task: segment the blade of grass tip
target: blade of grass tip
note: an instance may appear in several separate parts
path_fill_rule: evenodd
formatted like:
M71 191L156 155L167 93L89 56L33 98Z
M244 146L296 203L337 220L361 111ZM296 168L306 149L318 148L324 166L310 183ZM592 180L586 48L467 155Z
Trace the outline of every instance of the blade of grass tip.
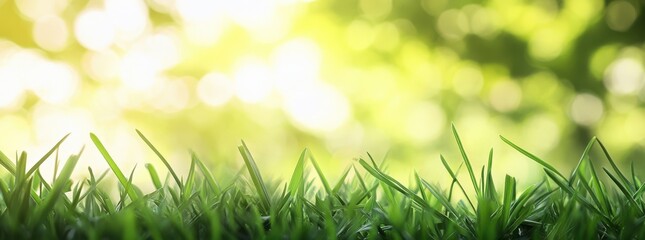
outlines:
M423 185L421 181L421 179L416 171L414 171L414 178L416 182L418 188L424 201L428 201L428 198L426 193L423 189ZM452 194L449 194L448 201L450 201L450 195Z
M102 143L94 133L90 133L90 138L108 164L110 168L120 182L122 186L126 187L128 185L128 181L116 163L110 155ZM135 189L130 188L128 194L133 201L139 198L134 190Z
M516 180L512 177L508 175L507 174L505 178L504 193L502 209L502 221L505 225L510 223L509 219L512 202L516 197Z
M221 189L219 185L215 180L213 175L211 172L205 165L197 156L194 152L191 152L191 156L192 154L196 160L197 165L202 173L202 175L205 179L207 184L208 184L215 194L215 195L219 195L221 193Z
M374 167L374 168L379 169L380 169L379 166L380 165L377 165L374 159L369 152L366 152L366 155L367 153L369 160L370 158L370 161Z
M568 185L568 182L566 182L566 178L561 178L551 171L545 168L546 173L559 187L570 195L574 197L580 204L589 209L593 211L597 214L602 217L607 221L611 222L611 219L593 204L591 203Z
M180 189L183 189L183 186L178 176L165 158L143 134L137 129L136 131L137 133L140 137L146 144L157 156L163 163L167 168L178 185Z
M471 164L468 158L462 143L458 134L456 128L454 124L451 124L452 131L457 143L459 149L463 159L472 182L474 188L476 192L477 196L481 196L481 191L478 186L476 178Z
M492 170L493 152L493 148L491 148L489 152L488 164L487 168L486 187L485 189L487 193L489 198L491 198L495 201L497 201L497 194L494 182L492 175Z
M195 168L196 162L195 155L191 154L191 163L188 176L186 180L186 185L185 183L182 197L185 199L191 195L192 189L194 185L195 172Z
M244 141L242 141L242 146L237 146L244 160L247 167L249 173L257 191L264 207L267 212L270 210L270 201L268 192L257 166L249 150Z
M593 183L593 189L594 187L596 193L601 197L603 203L606 210L611 213L613 209L610 204L609 201L608 197L604 190L596 172L594 165L592 161L588 161L589 167L590 170Z
M631 174L634 188L637 188L639 183L639 182L636 176L635 171L634 162L632 161L630 165L631 170Z
M154 186L155 186L156 189L158 189L162 188L162 185L159 177L157 172L152 164L148 163L146 163L145 166L146 167L148 171Z
M290 192L293 196L296 196L301 185L304 184L304 168L305 158L307 153L307 149L304 149L300 155L299 159L294 170L289 183L288 188Z
M354 172L356 179L358 179L360 184L365 192L368 192L368 188L366 183L365 185L365 182L363 178L356 167L353 167L354 171Z
M59 149L57 149L56 152L55 160L54 165L54 173L52 177L52 182L56 181L55 180L55 178L58 174L59 166L60 162L59 155Z
M621 181L624 185L630 185L628 180L618 168L613 159L610 155L608 151L602 142L598 139L596 139L603 152L611 166L614 171L618 176Z
M47 196L44 200L42 204L37 207L33 223L38 223L43 216L51 211L61 195L62 195L74 169L80 157L82 150L79 154L70 156L53 185L51 190Z
M605 208L605 206L598 197L596 193L589 184L588 181L582 172L579 173L579 175L580 181L581 179L580 183L584 188L587 192L587 195L589 195L593 201L601 211L605 210L606 213L610 210Z
M603 169L606 173L616 185L624 195L626 197L634 204L638 206L642 213L643 211L640 207L631 196L632 196L624 185L612 174L607 169L603 167Z
M15 178L16 180L16 184L18 185L24 181L22 180L26 180L27 177L25 171L26 171L27 153L24 151L22 151L16 165L17 166Z
M532 154L518 146L513 143L509 140L500 135L500 138L507 144L512 147L516 150L544 167L548 169L553 173L564 179L566 179L562 174L557 171L554 167L538 157Z
M40 159L27 171L26 176L28 177L42 165L46 159L48 159L50 155L56 151L63 142L70 134L68 133L60 140Z
M329 197L330 196L332 195L332 189L331 189L329 184L320 167L312 154L309 154L309 158L322 183L325 190Z
M642 193L643 193L644 190L645 192L645 184L642 184L632 196L632 198L636 198L635 199Z
M443 156L443 155L440 154L440 159L444 167L448 172L452 178L453 182L455 182L458 186L466 198L473 211L476 211L476 208L460 182L457 178L457 177L456 173L452 171L452 170Z
M588 143L585 148L579 160L571 174L568 182L570 187L572 185L577 175L576 173L577 173L583 160L587 157L590 150L593 145L596 141L597 138L594 136Z
M0 165L2 165L10 174L15 175L15 165L1 150L0 153Z
M447 209L454 217L459 217L458 212L451 204L444 195L444 194L440 192L440 191L423 179L421 179L422 184L427 188L430 192L439 202L442 205Z
M337 182L332 190L333 194L337 194L341 187L343 186L346 179L352 167L352 165L349 165L345 170Z
M122 209L125 207L125 202L126 198L125 197L133 188L134 190L134 186L132 185L133 175L136 169L137 165L135 165L130 174L128 178L128 180L127 185L122 186L124 187L124 189L123 194L121 194L119 202L117 204L117 208ZM133 202L137 199L131 199Z

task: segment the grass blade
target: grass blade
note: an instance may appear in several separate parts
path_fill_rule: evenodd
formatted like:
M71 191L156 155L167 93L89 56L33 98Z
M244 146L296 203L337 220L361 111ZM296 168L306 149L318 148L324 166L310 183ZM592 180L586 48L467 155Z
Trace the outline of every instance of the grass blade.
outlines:
M90 133L90 138L108 164L110 168L117 178L123 187L128 187L128 181L121 170L113 159L108 152L105 147L102 143L94 133ZM139 198L133 188L129 188L128 193L129 196L133 201Z
M460 152L465 164L470 177L474 188L478 197L481 196L481 191L478 186L476 178L471 164L464 149L463 145L459 136L457 132L456 128L454 124L451 124L452 131L458 146Z
M183 185L178 176L165 158L143 134L138 130L136 130L137 133L140 137L146 144L157 156L163 163L167 168L177 184L182 191L183 189Z
M1 165L8 171L13 175L15 175L15 165L1 150L0 152L0 165Z
M68 159L59 175L53 185L51 190L41 205L37 208L35 212L35 216L32 223L37 223L43 218L45 214L51 212L54 206L63 193L76 164L78 161L83 150L77 155L73 155Z
M523 149L502 136L499 137L507 144L515 149L519 152L538 163L549 170L553 173L560 177L564 179L566 179L563 175L558 172L554 167L543 160Z
M63 142L70 134L68 133L60 140L40 159L27 171L26 176L28 177L36 171L42 164L47 159L56 151Z
M608 151L602 142L598 139L596 139L602 150L607 159L615 173L619 176L618 177L623 185L629 186L631 189L631 185L630 185L628 180L618 168L614 161L608 152Z
M157 172L152 164L148 163L146 163L145 166L148 171L154 186L155 186L156 189L158 189L162 188L162 185L159 177Z
M310 156L310 160L321 181L326 192L330 197L332 194L332 189L331 189L329 184L320 167L315 159L311 153Z
M571 174L569 180L569 184L570 186L573 184L573 180L574 181L581 164L588 155L589 152L594 143L596 142L597 138L594 136L588 143L585 148L579 160Z
M254 160L244 141L242 141L242 146L237 146L244 160L249 173L260 198L263 207L265 211L269 211L271 206L268 192L263 180L261 176L255 161Z
M298 195L299 190L304 184L304 168L305 158L307 153L307 149L306 149L304 150L303 150L295 167L290 181L288 187L288 188L290 192L293 196L299 195L299 196L303 194L301 191Z
M214 194L218 195L221 193L221 189L219 185L215 180L211 172L204 164L196 155L194 152L190 152L192 153L190 154L194 156L193 158L197 160L196 163L202 173L202 176L205 178L206 182L211 188L214 192Z

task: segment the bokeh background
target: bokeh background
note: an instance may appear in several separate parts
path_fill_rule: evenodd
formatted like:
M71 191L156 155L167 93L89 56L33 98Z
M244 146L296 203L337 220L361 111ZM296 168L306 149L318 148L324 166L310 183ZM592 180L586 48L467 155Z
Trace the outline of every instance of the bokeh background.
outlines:
M454 121L475 167L486 161L490 147L495 149L495 172L520 177L522 184L544 176L539 167L502 143L497 136L502 135L566 171L577 161L588 139L597 135L623 167L634 161L637 168L645 155L645 16L645 2L636 0L491 0L487 1L449 0L246 0L228 1L206 0L0 0L0 149L11 157L15 151L27 150L32 163L67 132L73 133L60 151L61 158L87 146L76 175L83 177L88 165L100 172L108 167L89 140L88 132L96 132L126 173L135 167L141 182L148 182L143 164L149 162L164 168L134 132L139 128L182 173L189 165L188 149L194 150L222 178L232 175L243 165L236 147L244 138L267 178L282 178L290 174L301 150L307 146L333 180L355 159L369 152L378 160L387 155L390 172L405 180L414 170L434 181L449 180L438 160L442 152L454 167L461 161L449 125ZM53 169L53 161L48 161L44 169Z

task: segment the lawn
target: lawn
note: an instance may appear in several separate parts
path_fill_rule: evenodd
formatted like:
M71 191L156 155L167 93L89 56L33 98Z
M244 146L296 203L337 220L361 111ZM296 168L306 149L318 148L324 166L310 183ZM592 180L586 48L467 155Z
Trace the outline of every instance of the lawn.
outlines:
M386 164L373 158L361 159L346 168L340 179L328 179L313 156L306 149L302 153L288 182L266 182L249 149L243 141L239 148L245 167L232 179L218 179L196 155L192 153L189 176L179 176L166 159L141 132L137 132L168 170L168 176L161 178L153 165L146 164L150 179L156 190L145 193L132 183L133 175L119 168L97 136L89 134L92 141L110 167L106 172L98 173L88 168L90 178L72 183L70 177L83 151L69 157L59 169L56 151L66 138L63 138L32 167L27 168L27 154L23 152L13 161L0 151L0 163L7 173L0 181L0 238L5 239L317 239L618 239L640 239L645 238L643 193L645 186L633 172L625 173L619 170L602 142L595 138L590 140L572 173L564 173L503 137L504 142L541 166L545 176L543 180L523 189L517 189L517 179L507 175L503 183L493 183L492 164L495 155L491 149L487 165L478 170L471 164L454 125L452 130L463 161L458 167L452 166L442 157L440 163L454 180L448 189L442 189L430 183L434 180L415 174L414 183L407 186L387 174ZM109 197L108 190L98 186L108 174L113 174L119 182L119 198ZM39 170L44 161L56 161L55 180L46 181ZM601 148L604 158L591 160L588 154L592 148ZM607 161L610 169L594 167L593 161ZM466 173L470 181L460 182L456 176Z

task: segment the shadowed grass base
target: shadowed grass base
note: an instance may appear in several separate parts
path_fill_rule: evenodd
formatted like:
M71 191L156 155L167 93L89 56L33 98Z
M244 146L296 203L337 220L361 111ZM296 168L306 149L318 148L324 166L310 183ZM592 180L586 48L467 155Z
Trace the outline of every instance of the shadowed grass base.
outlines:
M441 162L453 180L449 189L440 189L416 174L413 186L406 186L388 175L382 165L377 164L371 156L347 168L339 179L331 183L324 175L316 161L306 150L301 154L289 182L282 184L267 184L263 179L252 155L244 142L239 148L248 171L240 171L229 186L220 186L207 167L192 153L189 174L185 178L178 176L164 157L140 131L136 132L166 166L170 176L163 182L152 165L146 164L155 191L145 194L132 183L133 171L126 176L117 165L99 139L92 133L90 138L111 168L98 175L88 168L90 178L73 184L69 178L82 152L69 158L59 172L57 155L54 182L45 181L38 168L56 151L65 138L60 141L31 168L26 168L27 156L24 152L13 161L0 151L0 164L9 174L0 180L0 239L282 239L563 239L645 239L643 194L645 186L632 172L627 176L619 170L601 142L595 138L590 141L573 171L566 176L549 164L502 137L503 141L542 166L548 178L519 192L514 177L506 176L504 183L496 186L492 179L493 150L489 155L488 164L475 172L453 125L453 132L464 163L456 169L451 168L442 155ZM105 190L97 187L107 174L114 174L120 183L118 200L110 198ZM596 169L587 154L595 144L603 151L612 169ZM458 182L457 175L463 165L471 182ZM308 179L308 164L313 166L316 176ZM475 194L466 194L465 185L473 185ZM453 199L455 190L466 196L462 199ZM606 175L611 181L602 182L598 174Z

